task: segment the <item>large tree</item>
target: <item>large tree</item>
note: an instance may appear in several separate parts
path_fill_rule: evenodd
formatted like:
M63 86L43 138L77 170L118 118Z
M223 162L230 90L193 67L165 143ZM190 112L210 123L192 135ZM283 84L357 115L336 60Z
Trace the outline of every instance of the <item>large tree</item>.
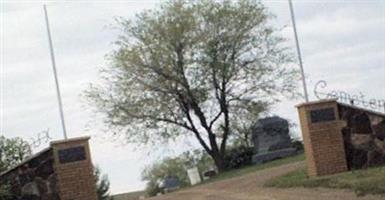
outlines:
M296 86L297 78L297 70L290 69L287 64L291 62L291 56L284 44L285 40L278 36L277 31L269 25L270 14L260 2L253 0L232 1L228 0L215 1L207 0L188 1L172 0L162 4L158 9L144 11L137 15L134 20L118 19L118 26L122 32L116 43L116 48L108 57L109 65L103 69L101 74L102 80L99 84L95 84L86 92L91 104L104 118L105 124L117 134L124 133L129 142L145 143L178 137L182 134L194 136L213 159L219 171L225 168L224 157L229 137L232 133L231 129L233 120L239 120L238 113L247 111L274 103L284 94L292 94Z

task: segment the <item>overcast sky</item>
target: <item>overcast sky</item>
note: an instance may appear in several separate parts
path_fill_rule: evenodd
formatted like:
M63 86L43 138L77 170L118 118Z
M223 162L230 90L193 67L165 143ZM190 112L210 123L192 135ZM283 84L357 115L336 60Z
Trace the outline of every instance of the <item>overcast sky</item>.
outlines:
M143 189L144 183L140 181L140 173L142 168L160 155L171 155L181 151L169 149L148 156L148 150L141 150L132 145L124 145L119 141L113 141L108 134L101 132L91 114L85 108L85 104L80 95L90 82L96 82L98 69L105 64L104 56L112 49L112 43L116 38L118 33L110 28L114 17L120 16L129 18L144 9L154 7L159 1L126 0L128 1L60 1L48 3L48 8L59 76L62 92L68 135L72 137L87 135L92 136L91 144L93 160L110 178L113 193L118 193ZM313 93L314 84L322 79L329 83L327 90L342 90L355 94L361 92L369 98L385 99L385 0L320 1L310 0L294 1L299 37L311 100L315 100ZM37 1L13 1L1 0L0 11L1 22L0 105L0 133L8 137L20 136L28 140L35 137L39 131L49 129L52 139L62 139L54 82L50 60L42 3ZM294 45L288 4L286 0L280 1L262 1L277 17L271 22L281 27L286 26L281 32ZM283 100L272 113L282 116L298 123L295 105L303 101L299 99L294 101ZM189 147L193 147L196 141L187 141ZM46 143L35 149L38 150L49 145Z

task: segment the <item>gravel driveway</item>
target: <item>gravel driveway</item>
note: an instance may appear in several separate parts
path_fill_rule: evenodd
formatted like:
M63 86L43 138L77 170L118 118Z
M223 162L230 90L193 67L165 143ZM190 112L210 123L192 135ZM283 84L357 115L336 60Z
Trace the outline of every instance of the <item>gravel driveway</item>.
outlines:
M385 196L374 196L370 195L362 197L358 197L352 192L345 190L328 189L320 188L314 189L300 188L280 189L263 187L263 184L270 179L287 173L305 167L305 162L297 162L254 172L246 175L224 180L202 185L161 196L150 198L152 200L358 200L378 200L382 199L385 200Z

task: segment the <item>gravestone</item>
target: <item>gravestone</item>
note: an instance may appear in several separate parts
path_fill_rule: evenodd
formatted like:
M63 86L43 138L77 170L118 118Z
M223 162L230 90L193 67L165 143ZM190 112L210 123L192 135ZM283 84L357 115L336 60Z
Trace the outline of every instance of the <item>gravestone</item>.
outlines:
M291 148L291 141L289 133L289 125L288 121L284 119L277 116L260 119L257 121L252 130L252 142L254 146L256 154L253 157L253 163L261 163L272 160L289 156L295 154L296 150L295 148Z
M165 193L171 192L180 188L180 182L178 178L179 177L173 176L167 176L160 185L161 188L163 188Z
M202 181L200 176L199 171L197 167L195 167L188 169L187 172L191 185L195 185L201 182Z

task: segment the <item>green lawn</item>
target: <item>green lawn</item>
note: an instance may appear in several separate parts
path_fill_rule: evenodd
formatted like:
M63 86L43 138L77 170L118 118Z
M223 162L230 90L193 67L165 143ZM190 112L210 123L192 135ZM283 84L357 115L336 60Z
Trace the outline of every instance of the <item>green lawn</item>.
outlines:
M194 186L186 187L180 189L182 190L187 189L193 187L204 184L222 180L247 174L250 173L260 170L268 168L296 162L302 161L305 159L304 154L300 154L298 155L285 158L279 159L262 164L249 166L238 169L231 170L226 172L223 172L212 178ZM134 200L138 199L140 195L144 195L144 192L134 192L132 193L122 194L114 196L114 200Z
M212 178L201 183L203 184L217 181L234 177L240 176L260 170L268 168L282 165L290 163L302 161L305 159L304 154L300 154L298 155L289 157L276 160L262 164L249 166L238 169L231 170L226 172L223 172Z
M310 187L308 188L317 187L348 189L352 190L359 196L370 194L378 194L385 195L385 167L377 167L364 170L358 170L342 173L336 175L319 177L312 178L308 178L305 170L301 170L295 171L283 176L271 180L265 184L265 186L274 187L284 188L293 187Z

